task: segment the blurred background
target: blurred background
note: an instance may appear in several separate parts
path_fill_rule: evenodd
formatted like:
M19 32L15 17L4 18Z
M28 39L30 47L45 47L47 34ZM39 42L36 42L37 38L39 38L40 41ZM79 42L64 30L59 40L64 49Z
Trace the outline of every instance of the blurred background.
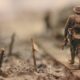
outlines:
M56 38L58 40L62 40L64 30L64 26L69 15L73 14L73 13L72 9L77 5L79 5L80 1L80 0L0 0L0 47L3 47L8 48L9 45L11 41L11 37L14 33L15 35L15 45L16 45L22 42L23 43L27 42L27 40L28 40L34 36L41 37L45 38L46 41L46 36L48 40L49 38L53 40L53 42L55 41L51 38ZM23 47L21 46L23 45L19 46L19 47ZM18 48L17 49L18 51Z

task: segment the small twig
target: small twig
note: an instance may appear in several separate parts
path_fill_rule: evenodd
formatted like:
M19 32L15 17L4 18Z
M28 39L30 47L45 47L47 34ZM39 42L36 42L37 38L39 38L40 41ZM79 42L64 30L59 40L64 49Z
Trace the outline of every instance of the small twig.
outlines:
M36 63L35 52L34 44L34 40L32 39L31 38L32 44L32 54L33 58L34 66L35 71L37 71Z
M9 48L9 52L8 56L11 56L12 54L13 47L15 40L15 33L13 33L11 37L11 40Z
M4 53L5 49L3 48L1 49L0 58L0 69L1 69L3 61Z

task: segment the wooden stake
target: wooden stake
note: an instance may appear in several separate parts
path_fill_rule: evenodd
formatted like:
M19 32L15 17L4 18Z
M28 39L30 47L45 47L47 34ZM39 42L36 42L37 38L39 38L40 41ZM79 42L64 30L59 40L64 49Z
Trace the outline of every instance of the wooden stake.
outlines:
M11 37L11 40L9 48L9 52L8 56L11 56L12 54L13 47L15 39L15 33L13 33Z
M0 69L1 69L3 61L4 53L5 49L3 48L1 49L0 58Z
M34 44L34 40L32 39L31 38L32 44L32 52L33 58L34 68L36 72L37 70L36 63L35 52Z

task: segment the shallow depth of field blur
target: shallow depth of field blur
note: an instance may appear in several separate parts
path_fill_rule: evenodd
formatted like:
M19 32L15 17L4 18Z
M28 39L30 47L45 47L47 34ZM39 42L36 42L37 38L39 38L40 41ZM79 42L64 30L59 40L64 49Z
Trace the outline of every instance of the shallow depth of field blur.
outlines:
M22 53L25 48L27 52L27 47L25 47L29 44L27 44L30 39L36 36L38 39L42 37L43 39L44 37L45 41L49 39L50 37L50 41L51 39L53 43L55 43L55 39L61 43L63 39L64 27L67 19L69 15L73 14L73 13L72 9L77 5L79 5L80 0L55 0L57 1L53 0L0 0L0 48L4 47L6 49L6 53L8 53L9 47L11 41L11 37L14 33L15 35L15 39L14 44L13 53L19 52ZM48 16L48 20L49 26L47 26L46 17L47 16ZM58 48L60 46L56 44ZM22 49L23 46L23 51ZM26 46L24 46L25 44Z
M72 9L75 5L79 5L79 0L55 0L57 1L53 0L0 0L0 39L4 42L2 43L7 42L7 41L14 32L16 34L16 38L20 39L21 40L27 40L27 39L32 37L34 35L44 35L46 33L47 29L45 19L45 17L49 11L50 20L49 18L49 20L51 28L52 26L52 30L53 34L57 30L59 29L60 32L60 29L59 28L63 27L65 23L68 16L72 13Z
M11 37L14 33L15 35L15 39L13 49L13 53L15 53L19 52L24 55L26 54L28 44L31 40L29 39L36 37L39 39L40 38L46 39L43 41L47 41L48 39L52 40L52 44L54 44L56 40L57 41L58 41L56 45L55 46L59 47L62 43L63 39L64 27L67 19L69 15L73 14L73 13L72 9L77 5L79 5L80 0L55 0L57 1L53 0L0 0L0 48L4 47L6 49L6 53L10 52L9 51L9 46L11 42ZM49 25L47 25L46 18L47 15L48 17L48 21ZM58 45L60 42L61 44L59 45Z
M21 58L25 59L29 58L30 59L32 51L31 44L31 39L32 37L35 41L39 41L40 43L40 45L44 45L45 49L52 52L55 58L63 59L64 61L63 57L66 58L63 56L62 58L59 53L61 48L62 43L63 45L63 40L64 28L66 21L69 16L69 15L73 14L73 8L78 5L80 5L80 0L0 0L0 48L5 48L5 53L8 54L10 50L10 46L13 33L14 35L15 33L15 37L12 50L12 54L14 54L14 53L21 56ZM65 56L69 56L70 54L68 53L70 53L68 49L65 49L63 52L63 53ZM48 19L49 27L47 24L46 19L48 15ZM39 53L41 53L40 51ZM39 50L39 47L38 48ZM48 50L49 49L51 50Z

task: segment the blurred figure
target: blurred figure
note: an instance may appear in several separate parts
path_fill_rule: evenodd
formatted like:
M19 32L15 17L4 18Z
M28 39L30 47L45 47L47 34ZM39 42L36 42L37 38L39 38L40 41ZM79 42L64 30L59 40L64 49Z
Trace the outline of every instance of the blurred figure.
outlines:
M47 31L52 30L52 28L50 24L50 19L51 13L49 12L47 12L44 20L45 20L45 24L46 24Z
M80 38L74 38L73 36L73 32L74 30L77 34L79 32L80 34L80 31L76 31L80 29L80 6L76 6L78 7L73 8L73 10L75 14L70 16L67 21L66 25L65 26L65 33L64 34L65 38L65 42L64 46L66 46L68 42L68 38L70 42L70 44L71 58L70 63L73 64L74 64L74 62L76 54L76 48L79 43L80 45ZM76 30L75 31L75 29L76 29Z

